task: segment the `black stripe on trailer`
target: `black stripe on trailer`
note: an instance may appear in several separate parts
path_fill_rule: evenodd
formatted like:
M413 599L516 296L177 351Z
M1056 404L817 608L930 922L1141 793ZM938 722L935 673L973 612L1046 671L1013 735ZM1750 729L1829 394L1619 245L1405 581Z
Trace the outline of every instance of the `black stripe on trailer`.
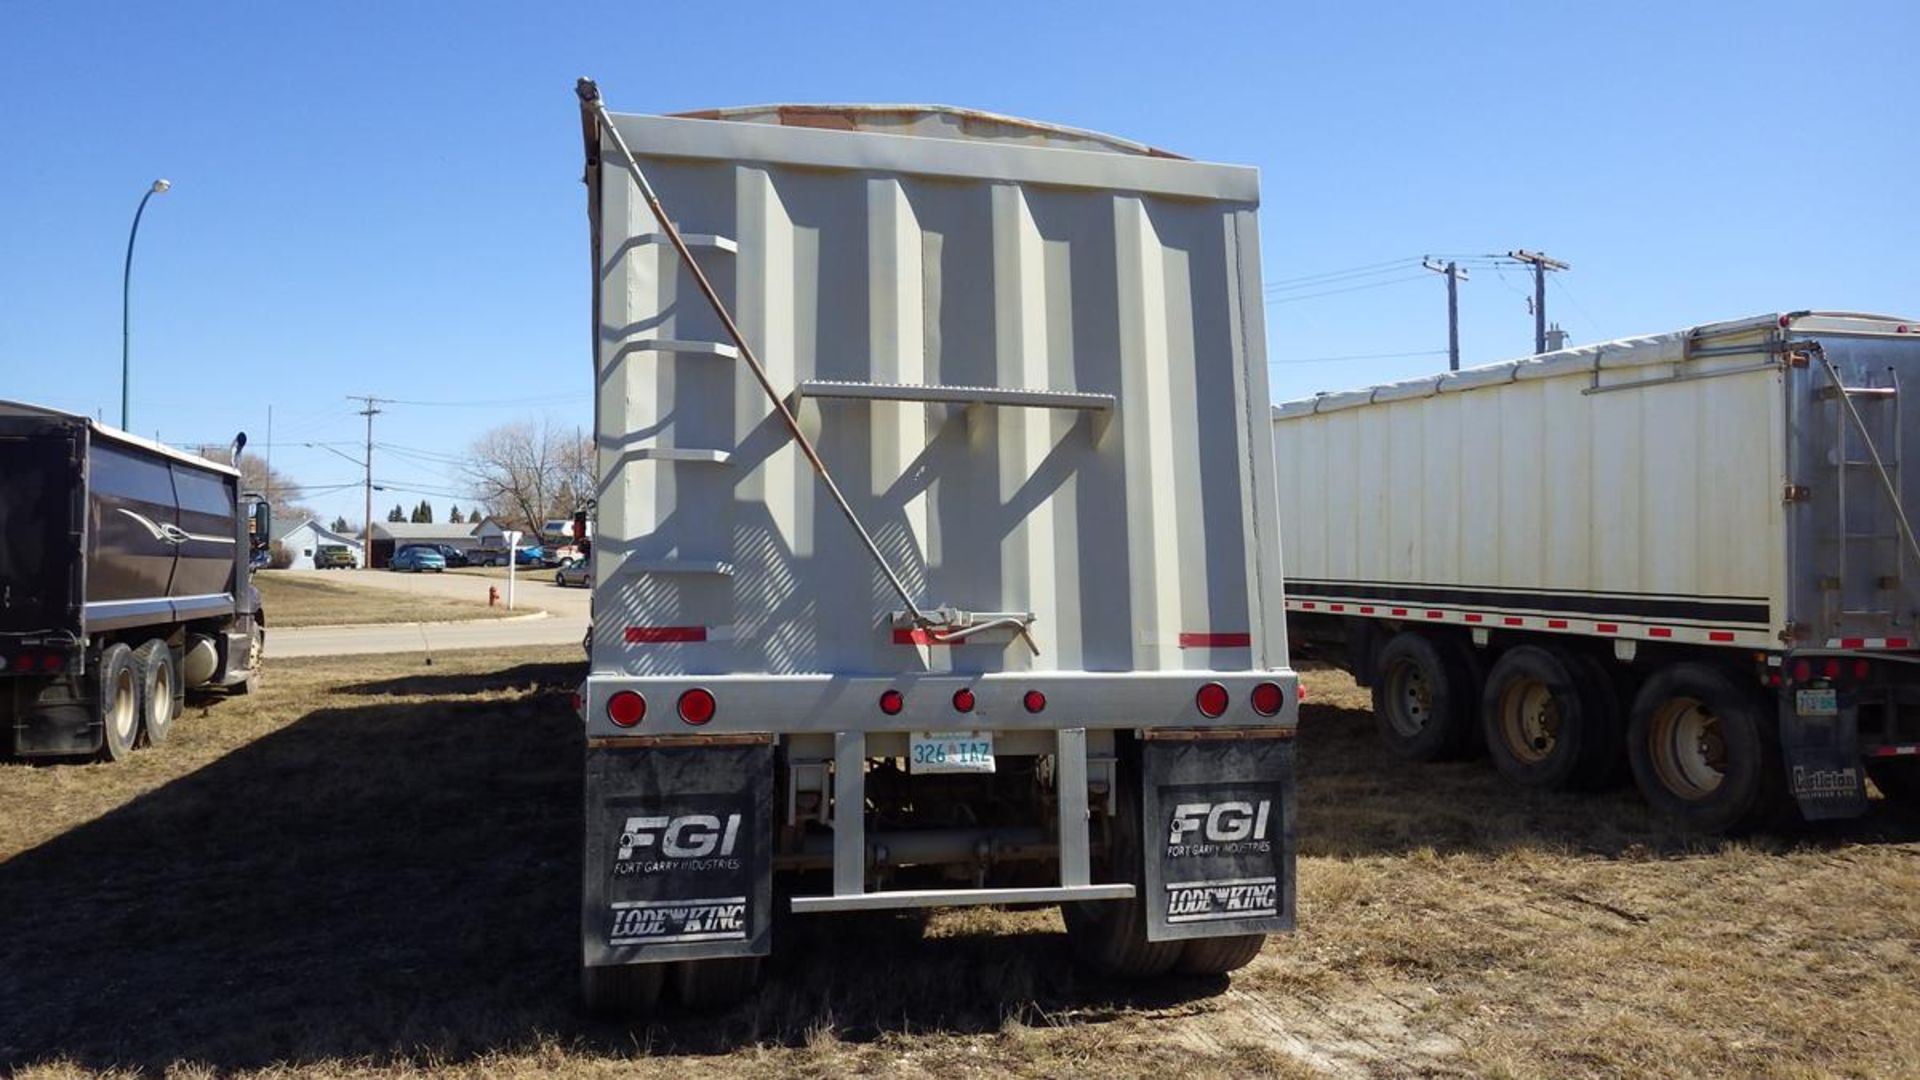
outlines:
M1320 581L1292 579L1286 582L1289 598L1362 602L1368 601L1501 611L1522 611L1566 615L1723 624L1732 623L1764 628L1771 621L1767 600L1756 598L1683 598L1646 594L1597 593L1495 590L1473 587Z

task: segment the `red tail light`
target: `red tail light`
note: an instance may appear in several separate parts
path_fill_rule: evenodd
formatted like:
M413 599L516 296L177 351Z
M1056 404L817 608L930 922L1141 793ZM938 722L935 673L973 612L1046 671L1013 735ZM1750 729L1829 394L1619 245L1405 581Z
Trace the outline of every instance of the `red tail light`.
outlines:
M1045 695L1037 690L1028 690L1023 697L1023 707L1031 714L1038 714L1045 709L1047 702Z
M883 692L879 700L879 706L882 712L890 716L899 714L904 706L904 698L902 693L896 689L890 689Z
M645 718L646 704L643 696L636 691L627 690L617 692L610 697L607 704L608 719L617 726L629 728L637 725Z
M1206 683L1196 693L1196 706L1203 715L1211 718L1220 716L1227 710L1229 703L1229 695L1225 687L1217 683Z
M678 700L678 710L680 718L689 725L698 726L706 724L714 717L716 710L715 700L710 692L703 688L694 688L683 693Z
M1264 716L1272 716L1278 714L1284 706L1285 697L1283 689L1275 683L1260 683L1255 686L1250 697L1252 706L1257 713Z
M963 688L954 693L952 700L954 708L960 712L965 713L972 712L976 704L975 694L969 689Z
M1830 680L1839 678L1841 667L1839 660L1834 658L1828 658L1823 665L1823 677Z
M1812 678L1812 666L1808 660L1802 659L1796 661L1793 668L1792 674L1794 682L1806 682Z
M1852 671L1853 677L1857 680L1866 680L1870 674L1870 666L1867 660L1859 659L1854 662Z

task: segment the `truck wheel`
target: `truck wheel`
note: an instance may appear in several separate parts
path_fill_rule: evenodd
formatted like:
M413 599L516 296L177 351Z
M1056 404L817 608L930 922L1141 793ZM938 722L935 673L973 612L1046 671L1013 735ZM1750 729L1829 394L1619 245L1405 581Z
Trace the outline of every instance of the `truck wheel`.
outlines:
M585 1008L594 1015L616 1019L640 1018L651 1014L657 1007L664 983L667 964L647 964L604 966L583 966L582 971L582 995Z
M102 651L98 665L94 707L103 727L103 757L110 761L123 761L132 753L139 731L139 682L132 650L124 643L115 643Z
M1250 934L1189 940L1184 943L1175 970L1183 974L1196 975L1216 975L1229 973L1245 966L1257 956L1265 944L1267 934Z
M1866 762L1866 772L1888 802L1907 808L1920 809L1920 760L1912 757L1871 759Z
M1510 649L1500 657L1489 674L1482 698L1482 720L1489 753L1500 772L1513 782L1529 787L1562 788L1575 782L1587 757L1582 747L1589 733L1581 680L1576 679L1570 661L1554 651L1538 646L1523 645Z
M1779 748L1771 732L1772 709L1756 688L1745 688L1717 669L1698 663L1677 663L1653 675L1637 694L1628 726L1628 757L1637 785L1654 811L1680 819L1692 830L1719 833L1757 824L1770 815L1786 790Z
M1063 903L1062 914L1075 960L1085 969L1100 976L1124 979L1148 978L1170 972L1181 957L1184 941L1149 942L1144 881L1143 836L1138 753L1123 754L1116 772L1115 813L1110 824L1106 879L1133 883L1136 895L1129 899Z
M1405 630L1391 638L1380 653L1372 690L1376 726L1383 742L1396 756L1415 761L1432 761L1458 751L1464 741L1461 728L1469 723L1471 703L1460 692L1472 681L1451 651L1420 633Z
M1580 767L1579 785L1589 790L1605 790L1616 786L1628 772L1626 757L1626 720L1619 690L1613 675L1604 661L1589 654L1569 656L1569 665L1579 686L1583 704L1583 718L1588 728L1581 746L1585 758Z
M178 712L180 678L171 650L165 642L153 638L132 653L140 695L140 715L147 745L158 746L165 743Z
M718 1010L733 1006L751 994L757 985L760 972L759 957L738 957L683 961L674 964L671 976L675 994L682 1006L692 1010Z

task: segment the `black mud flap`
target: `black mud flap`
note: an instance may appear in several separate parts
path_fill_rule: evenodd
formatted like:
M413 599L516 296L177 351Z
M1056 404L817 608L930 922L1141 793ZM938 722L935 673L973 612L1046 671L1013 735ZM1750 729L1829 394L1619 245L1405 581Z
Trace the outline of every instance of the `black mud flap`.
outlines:
M1850 818L1865 814L1868 808L1863 771L1857 756L1857 704L1843 697L1832 714L1800 715L1795 706L1795 695L1783 695L1780 709L1782 749L1789 789L1803 817L1809 821Z
M1147 936L1152 942L1291 930L1295 919L1294 751L1291 738L1263 738L1185 740L1153 739L1143 742L1142 780Z
M586 845L583 926L584 963L595 966L717 957L765 956L770 950L774 747L769 742L750 745L619 748L589 747L586 752Z

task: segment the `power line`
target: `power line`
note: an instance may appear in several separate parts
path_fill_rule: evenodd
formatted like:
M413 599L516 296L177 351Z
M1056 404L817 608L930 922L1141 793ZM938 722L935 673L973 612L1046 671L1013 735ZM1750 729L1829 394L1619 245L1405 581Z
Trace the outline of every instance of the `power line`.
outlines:
M419 407L499 407L556 405L590 399L592 395L586 391L561 395L507 399L456 401L434 401L391 399L381 399L383 403Z
M1265 302L1270 305L1291 303L1335 295L1384 287L1402 283L1425 279L1425 273L1393 278L1383 281L1367 283L1300 295L1267 297Z
M1300 288L1307 288L1341 279L1372 276L1392 272L1397 269L1418 262L1418 258L1409 257L1347 269L1274 280L1264 284L1267 291L1288 291Z

